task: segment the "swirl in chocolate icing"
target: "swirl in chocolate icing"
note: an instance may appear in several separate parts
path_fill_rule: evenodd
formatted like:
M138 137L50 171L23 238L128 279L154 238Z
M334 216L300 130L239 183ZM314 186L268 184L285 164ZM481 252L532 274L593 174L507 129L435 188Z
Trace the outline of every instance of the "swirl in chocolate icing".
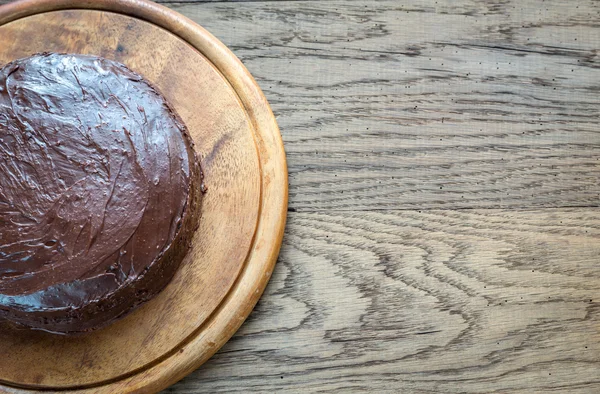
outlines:
M54 311L69 310L72 318L74 309L109 297L120 289L137 281L170 247L181 227L188 200L193 169L196 164L184 127L161 96L139 76L120 64L96 57L50 54L42 54L8 64L0 72L0 307L10 319L11 312ZM115 301L119 315L140 301ZM17 321L28 325L26 316L21 315ZM144 291L154 293L157 289Z

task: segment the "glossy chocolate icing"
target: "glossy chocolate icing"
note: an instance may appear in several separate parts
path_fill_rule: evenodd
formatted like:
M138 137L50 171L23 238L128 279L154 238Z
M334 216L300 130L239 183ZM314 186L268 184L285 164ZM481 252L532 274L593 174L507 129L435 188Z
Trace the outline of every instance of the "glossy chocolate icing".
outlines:
M42 54L10 63L0 70L0 317L28 327L59 333L68 333L94 330L124 315L159 292L169 281L186 253L199 216L201 174L187 129L162 96L140 76L118 63L93 56Z

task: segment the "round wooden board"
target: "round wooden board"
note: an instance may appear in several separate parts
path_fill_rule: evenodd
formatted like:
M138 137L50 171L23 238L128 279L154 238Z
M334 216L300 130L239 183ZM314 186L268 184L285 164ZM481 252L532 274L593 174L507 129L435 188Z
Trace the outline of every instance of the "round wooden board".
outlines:
M121 392L156 392L170 385L198 367L218 350L235 332L250 313L268 282L281 245L287 208L287 170L281 137L273 115L261 91L246 69L226 47L202 28L178 14L154 3L138 0L27 0L0 7L0 66L12 60L40 52L66 52L98 55L124 63L156 85L175 108L190 129L200 156L208 191L203 202L203 216L191 250L171 284L157 297L124 319L98 332L74 337L65 337L0 326L0 390L17 393L51 391L110 393Z

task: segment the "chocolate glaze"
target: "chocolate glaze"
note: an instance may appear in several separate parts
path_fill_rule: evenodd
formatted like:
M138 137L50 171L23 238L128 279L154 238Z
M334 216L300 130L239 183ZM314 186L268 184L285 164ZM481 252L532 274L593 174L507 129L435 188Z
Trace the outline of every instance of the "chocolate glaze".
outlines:
M33 328L59 333L68 333L94 330L124 315L159 292L172 277L188 249L199 215L201 174L187 129L162 96L140 76L118 63L93 56L42 54L10 63L0 70L0 317Z

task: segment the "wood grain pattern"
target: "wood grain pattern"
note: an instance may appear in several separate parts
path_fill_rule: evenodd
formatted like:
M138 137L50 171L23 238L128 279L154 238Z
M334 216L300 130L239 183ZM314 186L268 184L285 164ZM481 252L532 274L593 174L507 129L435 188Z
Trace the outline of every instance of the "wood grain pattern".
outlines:
M250 318L234 338L203 367L165 393L230 392L524 392L598 392L600 388L600 264L600 209L499 210L452 210L304 213L290 213L284 247L269 287Z
M600 64L599 2L589 1L490 1L381 0L358 1L230 2L169 5L213 32L242 59L266 93L278 119L286 145L291 178L290 207L299 211L433 208L597 206L600 201L600 167L597 160L600 137L598 133Z
M248 321L227 345L199 370L164 392L174 394L204 392L540 392L597 393L600 389L600 307L598 179L599 25L600 3L591 1L359 1L229 2L168 5L206 27L232 48L250 69L269 99L282 129L289 160L291 211L280 260L268 289Z
M509 393L536 392L593 393L600 392L600 283L598 239L600 232L599 142L599 1L522 0L409 0L247 1L166 0L160 2L201 24L232 48L254 75L272 104L285 141L290 171L290 215L281 256L262 300L241 330L204 366L164 392L176 394L206 392L486 392Z
M463 0L457 2L413 1L399 3L393 0L379 1L173 3L168 5L215 33L243 60L268 96L283 131L289 160L291 181L290 206L293 211L435 208L597 206L600 201L598 150L599 59L600 35L596 21L600 11L597 1L579 1L576 7L559 0L545 1L542 8L536 2L506 1L485 3Z

